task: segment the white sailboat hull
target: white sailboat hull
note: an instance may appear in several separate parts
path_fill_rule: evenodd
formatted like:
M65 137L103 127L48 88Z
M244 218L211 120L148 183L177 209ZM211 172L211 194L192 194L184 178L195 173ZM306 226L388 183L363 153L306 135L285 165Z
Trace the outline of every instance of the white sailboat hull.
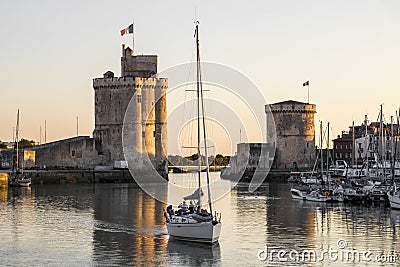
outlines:
M9 182L9 186L12 187L30 187L31 185L31 180L32 179L23 177L24 178L19 177L21 178L10 178Z
M19 181L11 182L10 185L12 187L30 187L31 185L31 181L29 180L25 180L23 181Z
M306 200L306 193L301 191L301 190L294 188L292 188L291 191L291 195L293 199L304 200Z
M221 229L221 222L216 223L211 221L206 222L190 223L174 223L168 222L166 223L168 232L171 237L177 239L191 241L209 243L213 243L218 241L220 235Z

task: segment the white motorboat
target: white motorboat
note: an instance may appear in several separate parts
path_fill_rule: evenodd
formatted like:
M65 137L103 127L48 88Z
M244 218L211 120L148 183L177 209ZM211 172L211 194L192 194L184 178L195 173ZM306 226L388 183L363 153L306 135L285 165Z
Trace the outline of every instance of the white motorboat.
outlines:
M388 199L390 204L390 207L393 209L400 209L400 190L396 185L387 192Z

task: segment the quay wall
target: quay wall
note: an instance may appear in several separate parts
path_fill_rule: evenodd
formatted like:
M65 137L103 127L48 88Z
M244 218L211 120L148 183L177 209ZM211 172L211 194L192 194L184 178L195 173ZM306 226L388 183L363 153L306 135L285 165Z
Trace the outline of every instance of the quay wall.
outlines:
M134 183L134 181L129 171L130 170L103 170L99 171L95 170L26 170L25 172L32 180L32 184L55 184L78 183Z

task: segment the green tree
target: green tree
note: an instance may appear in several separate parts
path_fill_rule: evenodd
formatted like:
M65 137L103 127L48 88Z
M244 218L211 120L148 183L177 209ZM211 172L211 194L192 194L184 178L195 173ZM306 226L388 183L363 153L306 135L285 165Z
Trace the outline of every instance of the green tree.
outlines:
M8 148L7 147L7 145L0 141L0 149Z
M22 148L27 148L32 147L36 145L35 143L36 142L32 140L22 139L19 142L19 147Z

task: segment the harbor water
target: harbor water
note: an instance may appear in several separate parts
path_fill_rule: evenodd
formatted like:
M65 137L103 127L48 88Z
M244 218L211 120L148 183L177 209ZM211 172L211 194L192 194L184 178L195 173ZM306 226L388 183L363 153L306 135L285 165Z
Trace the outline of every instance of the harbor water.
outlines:
M156 201L134 184L87 184L35 185L31 188L18 188L0 189L0 260L2 266L291 266L400 266L400 260L397 254L400 250L400 213L383 204L361 205L314 203L291 200L290 184L280 183L266 183L254 193L249 193L247 184L240 184L224 197L215 203L215 209L222 213L222 232L219 242L214 246L176 241L168 238L163 214L166 204Z

